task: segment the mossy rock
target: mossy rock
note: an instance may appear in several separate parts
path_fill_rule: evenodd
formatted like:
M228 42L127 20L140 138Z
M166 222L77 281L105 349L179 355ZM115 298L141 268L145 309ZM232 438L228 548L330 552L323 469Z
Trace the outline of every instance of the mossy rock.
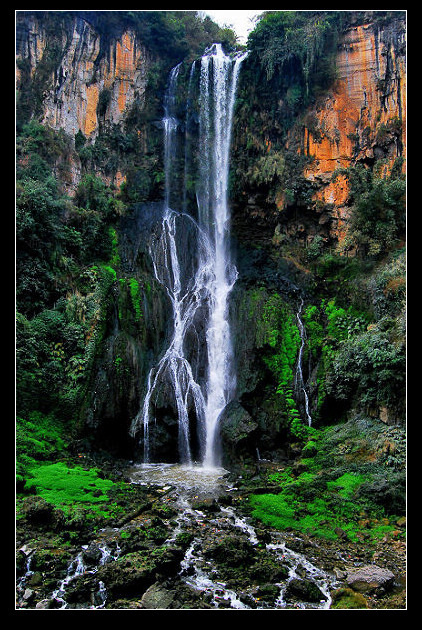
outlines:
M356 592L349 588L341 588L336 590L331 593L332 601L330 609L364 609L368 608L367 600L365 598L362 594Z

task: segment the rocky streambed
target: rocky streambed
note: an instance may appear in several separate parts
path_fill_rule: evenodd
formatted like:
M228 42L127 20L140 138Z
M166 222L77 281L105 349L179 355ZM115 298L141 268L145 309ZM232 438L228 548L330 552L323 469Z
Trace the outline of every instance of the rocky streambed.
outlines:
M225 470L165 464L132 466L125 472L133 487L132 505L120 520L92 535L82 527L77 545L73 533L65 545L57 546L58 530L62 541L66 525L57 521L54 511L35 498L29 518L18 534L17 608L56 609L251 609L404 608L404 543L380 544L375 551L346 541L328 542L291 532L281 532L253 523L244 507L247 503L245 492ZM31 536L28 529L28 520L32 525Z

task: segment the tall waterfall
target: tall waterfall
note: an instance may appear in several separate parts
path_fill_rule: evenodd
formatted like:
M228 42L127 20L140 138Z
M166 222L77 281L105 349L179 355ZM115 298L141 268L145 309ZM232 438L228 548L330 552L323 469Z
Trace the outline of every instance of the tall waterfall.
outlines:
M144 404L131 425L132 435L143 427L144 461L150 462L150 424L154 419L154 400L168 395L177 414L180 461L192 463L192 429L196 429L196 439L199 445L199 458L205 467L214 467L219 463L216 447L219 416L233 395L235 384L228 306L228 297L237 277L237 271L231 259L229 242L230 232L230 216L227 196L231 131L237 81L241 63L246 55L226 56L220 44L213 44L200 60L198 76L199 85L197 106L199 123L197 140L196 208L194 213L188 214L186 190L189 174L187 150L191 143L185 141L184 180L183 190L175 191L178 138L182 126L176 115L177 107L176 96L180 64L171 71L164 106L164 156L165 178L164 209L161 230L151 238L150 253L156 278L165 287L172 306L173 326L170 344L160 360L150 371ZM187 109L191 106L196 61L190 71ZM189 112L186 111L186 131Z

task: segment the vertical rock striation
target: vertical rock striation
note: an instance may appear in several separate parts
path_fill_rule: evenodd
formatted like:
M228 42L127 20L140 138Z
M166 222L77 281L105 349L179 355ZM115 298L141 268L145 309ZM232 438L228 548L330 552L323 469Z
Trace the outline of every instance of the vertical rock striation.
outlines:
M132 30L124 31L120 37L111 40L102 45L100 34L86 21L79 17L74 17L65 28L53 35L47 31L43 22L31 14L27 16L18 16L17 60L28 60L30 67L30 75L33 80L54 39L61 50L45 79L45 89L42 106L43 110L42 122L56 129L63 128L65 132L73 136L80 130L87 138L94 138L98 132L100 119L116 124L120 123L125 113L135 100L143 98L147 81L147 75L152 62L151 56L141 44ZM18 67L17 76L18 90L21 84L22 73Z
M379 30L372 24L359 25L348 30L340 42L336 61L337 78L330 92L321 98L307 117L313 125L303 125L299 153L313 158L312 162L306 167L303 174L307 180L319 184L313 200L331 206L331 211L336 219L332 236L338 241L340 247L345 235L344 220L347 216L347 206L348 189L346 179L341 175L333 182L332 176L336 169L348 167L359 162L371 164L378 158L385 159L386 168L390 168L397 157L406 157L406 89L405 32L403 23L389 24L384 30Z

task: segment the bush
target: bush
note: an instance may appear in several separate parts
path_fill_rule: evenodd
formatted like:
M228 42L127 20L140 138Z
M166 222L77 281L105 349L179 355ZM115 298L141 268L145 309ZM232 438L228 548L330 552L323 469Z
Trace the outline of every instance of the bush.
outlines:
M389 175L383 178L376 165L372 171L361 164L340 172L348 177L350 185L350 200L352 204L351 227L352 238L363 257L367 256L380 257L392 249L404 232L405 226L406 198L405 200L406 187L405 176L401 173L402 160L398 158Z
M335 398L345 400L356 400L364 407L384 406L402 409L404 402L405 370L405 348L402 342L392 343L388 333L375 330L367 331L342 342L336 352L332 357L331 370L327 375L326 384L327 392Z

